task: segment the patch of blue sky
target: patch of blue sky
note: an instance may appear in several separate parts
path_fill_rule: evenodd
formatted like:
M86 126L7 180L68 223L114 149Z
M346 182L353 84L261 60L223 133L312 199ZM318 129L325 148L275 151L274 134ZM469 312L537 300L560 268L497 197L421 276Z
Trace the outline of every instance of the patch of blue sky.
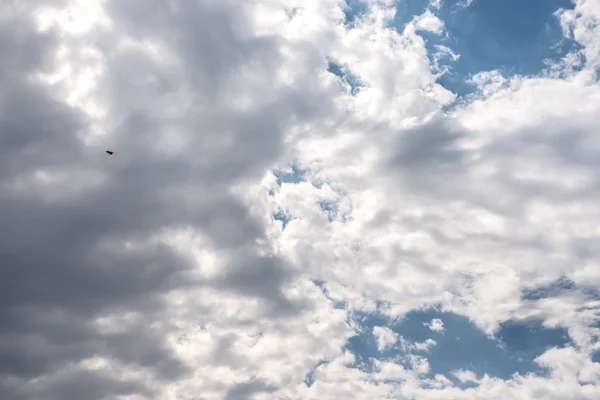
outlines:
M431 8L432 12L445 23L447 34L439 36L429 32L420 32L426 41L426 45L432 61L436 54L440 55L438 46L445 46L461 57L455 60L450 56L441 57L438 61L440 69L448 68L448 72L439 78L437 82L460 97L473 93L477 88L468 82L472 76L480 72L496 70L507 76L517 74L530 76L543 72L549 64L557 62L567 54L579 48L573 40L564 37L558 18L553 14L561 8L570 9L574 8L571 0L537 0L533 1L513 0L475 0L466 8L463 0L444 0L439 10ZM426 10L429 4L429 0L398 0L396 5L397 13L392 25L397 31L402 32L408 22Z
M551 284L540 287L529 289L524 290L521 296L523 300L538 300L547 298L556 297L566 292L571 291L575 289L575 283L566 277L561 277L556 281L551 283Z
M375 313L371 314L359 313L350 316L354 323L359 325L357 327L358 334L349 338L344 348L354 354L355 358L355 362L353 366L367 372L373 372L374 369L372 360L390 360L395 359L402 355L400 352L393 352L385 351L382 353L378 350L377 341L372 330L375 326L384 326L390 321L382 315Z
M350 28L354 26L355 22L364 14L368 11L368 6L365 0L346 0L346 6L344 9L345 19L345 23L346 27Z
M322 360L317 363L315 367L308 372L305 377L304 383L305 383L307 387L311 387L314 383L315 382L314 375L316 371L320 366L328 363L328 361L324 360Z
M285 183L295 184L306 181L306 177L309 171L298 167L294 162L286 168L282 168L274 170L273 169L273 173L276 178L276 184L280 186ZM275 196L275 190L271 188L268 192L269 196ZM284 215L278 214L273 218L277 219L282 220L283 216ZM289 220L285 223L289 222Z
M422 14L429 8L430 2L429 0L399 0L395 3L396 13L393 21L390 26L394 27L400 34L404 29L405 27L413 18Z
M297 165L293 164L287 169L275 170L273 174L275 175L277 184L281 186L284 183L299 183L305 181L307 171L300 168Z
M521 323L512 321L502 325L495 339L489 338L466 318L455 314L433 310L411 312L401 320L390 319L380 314L356 314L354 320L361 328L356 335L348 340L346 348L356 355L356 367L368 371L373 371L372 359L382 360L392 360L410 368L406 355L398 346L379 351L373 332L374 326L386 326L411 343L420 343L432 338L437 343L426 352L411 350L413 354L427 358L431 368L428 378L432 378L437 374L442 374L464 388L472 384L462 384L452 375L452 371L461 370L472 370L479 378L485 374L507 380L516 372L523 374L532 373L545 376L548 372L534 362L535 358L551 347L563 347L570 342L566 329L546 329L536 322ZM445 328L443 332L430 330L428 324L434 317L442 320Z
M333 201L320 201L319 205L321 209L322 210L327 213L329 223L330 222L331 222L337 217L338 211L338 206L337 202Z
M291 220L291 218L284 212L280 210L281 211L279 211L273 215L274 220L279 221L283 224L282 225L283 229L285 229L287 225Z
M330 301L335 309L346 309L347 305L345 302L336 300L332 298L329 294L329 292L326 285L326 282L321 280L311 280L313 284L319 288L322 292L325 297Z
M580 293L588 299L593 300L600 300L600 290L594 285L578 285L574 282L565 276L564 276L549 284L538 287L525 289L522 293L521 298L524 300L540 300L555 297L559 297L570 292L574 292L576 291Z
M563 328L555 329L550 329L543 327L541 323L537 321L530 321L526 322L520 321L508 321L500 325L500 329L497 334L497 336L503 348L507 349L516 359L531 362L536 357L549 348L554 347L563 347L571 343L567 330Z
M328 59L328 72L329 72L337 76L341 83L348 86L352 95L356 95L364 85L361 83L360 79L351 72L346 66L342 65L331 59Z

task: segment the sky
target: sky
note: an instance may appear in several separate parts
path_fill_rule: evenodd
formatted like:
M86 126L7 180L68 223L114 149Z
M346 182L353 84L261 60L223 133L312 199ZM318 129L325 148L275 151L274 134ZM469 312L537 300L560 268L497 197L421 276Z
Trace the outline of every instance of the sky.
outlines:
M13 400L154 400L515 399L600 399L600 203L600 2L593 0L28 0L3 0L0 9L0 398Z

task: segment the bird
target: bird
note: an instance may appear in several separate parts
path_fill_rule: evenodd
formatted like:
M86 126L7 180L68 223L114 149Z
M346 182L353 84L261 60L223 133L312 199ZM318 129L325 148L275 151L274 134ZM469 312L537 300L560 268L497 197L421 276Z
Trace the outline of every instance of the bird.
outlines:
M113 151L107 150L106 153L108 153L110 155L114 154L113 153Z

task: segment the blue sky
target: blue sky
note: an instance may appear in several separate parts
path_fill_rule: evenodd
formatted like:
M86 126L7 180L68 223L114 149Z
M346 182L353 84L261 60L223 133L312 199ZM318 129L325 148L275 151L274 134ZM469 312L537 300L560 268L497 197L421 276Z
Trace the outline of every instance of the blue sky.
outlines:
M474 0L468 7L463 0L444 0L439 10L431 7L428 0L400 0L395 3L397 14L391 25L400 32L413 18L429 9L445 23L447 35L440 36L430 32L420 32L427 42L427 48L431 57L435 52L435 45L444 45L461 57L455 62L447 56L441 59L439 65L450 70L438 80L440 84L457 95L463 96L473 92L476 88L468 83L469 77L480 72L498 70L508 76L513 74L528 75L540 74L547 66L547 59L554 63L571 51L580 48L573 40L564 38L558 18L553 14L560 9L573 9L574 3L570 0L534 0L530 1L512 0L495 1L485 0ZM346 20L352 22L367 10L365 2L358 0L349 0L346 12Z
M405 357L410 353L422 356L428 360L431 368L426 376L432 378L438 374L442 374L459 386L465 388L471 386L472 382L462 383L454 377L453 372L460 370L473 371L479 379L486 374L491 377L508 379L514 374L526 375L531 373L544 376L549 372L533 361L547 350L554 347L560 348L573 345L565 328L545 328L539 320L519 321L507 321L501 324L494 337L485 334L466 317L442 311L434 307L425 310L411 311L401 318L387 317L382 303L377 312L353 312L349 309L351 322L357 325L356 334L349 339L345 347L356 356L355 368L369 372L373 371L373 360L386 361L401 360L400 364L410 368L410 364ZM372 332L374 327L387 327L410 343L422 343L432 338L436 343L427 351L401 349L398 343L381 351L377 347L377 339ZM442 320L443 331L431 330L431 322L436 319ZM332 300L336 308L345 308L346 304ZM327 296L326 282L317 282Z

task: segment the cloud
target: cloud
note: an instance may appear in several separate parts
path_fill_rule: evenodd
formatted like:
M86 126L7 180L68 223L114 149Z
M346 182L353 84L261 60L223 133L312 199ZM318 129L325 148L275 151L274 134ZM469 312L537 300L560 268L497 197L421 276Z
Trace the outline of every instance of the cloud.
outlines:
M432 339L427 339L425 342L415 343L410 347L414 349L414 350L426 352L429 351L430 348L436 344L436 341Z
M373 328L373 335L376 337L378 350L381 351L385 349L385 348L394 344L398 341L399 338L397 334L389 328L377 326Z
M227 5L174 3L179 9L169 9L163 1L152 4L108 2L103 6L111 27L91 26L88 31L71 33L57 26L41 32L30 17L41 6L55 7L57 12L43 11L47 22L67 11L60 3L35 4L17 10L2 23L2 45L9 56L2 70L3 91L0 111L2 128L1 239L0 256L7 279L1 284L2 354L3 398L80 398L87 389L94 398L138 393L157 398L163 384L187 379L195 367L180 356L168 338L189 327L177 321L181 312L192 322L194 311L173 310L174 304L199 290L212 294L202 306L216 311L210 303L229 294L237 302L255 302L254 317L288 318L301 315L314 306L303 295L291 300L283 291L297 273L270 249L254 245L265 238L265 223L250 212L244 200L229 190L249 179L258 179L283 152L283 131L293 117L297 124L324 114L330 106L326 87L307 89L312 75L296 76L301 91L290 84L278 89L272 78L280 69L278 39L249 34L249 17ZM96 355L104 365L97 376L86 363ZM241 382L231 395L249 390L257 392L273 386L244 386ZM254 91L268 75L272 93ZM206 360L227 359L227 345ZM222 272L199 269L197 263L214 263ZM177 235L190 236L191 247L178 246ZM26 381L38 377L48 377L44 384L24 386ZM136 372L117 379L119 368ZM241 103L231 102L227 91L234 92ZM112 158L103 153L107 147L116 150ZM193 251L208 251L198 260ZM226 334L217 327L216 339ZM235 76L248 76L236 84Z
M444 325L442 320L438 318L435 318L431 320L429 324L424 324L427 326L433 331L438 332L443 332L444 330Z
M593 70L600 67L599 44L596 38L600 30L600 7L596 2L588 0L580 0L575 3L575 8L572 10L561 10L557 12L564 32L566 36L572 37L583 46L582 52L586 59L586 67Z
M431 11L427 10L425 13L415 18L413 22L416 29L421 30L432 32L437 34L441 34L444 29L444 25L442 21L434 15Z
M443 4L443 0L431 0L430 3L430 5L431 7L439 9L442 5Z
M454 372L454 376L458 379L463 383L468 382L478 382L477 377L473 371L461 370L457 370L459 371Z
M598 398L599 376L591 355L598 350L596 228L598 183L597 138L600 90L595 76L598 10L592 1L578 0L574 10L559 13L566 34L572 34L586 59L581 69L567 67L568 57L533 77L482 71L471 79L478 92L456 104L456 95L442 86L422 34L446 32L443 19L425 10L401 31L394 29L394 1L370 1L351 27L344 23L345 2L328 0L298 2L130 1L37 1L12 4L0 17L0 82L0 262L5 277L0 282L0 397L13 399L194 398L399 398ZM500 379L470 370L438 375L431 354L442 340L410 341L407 357L387 357L403 335L380 322L371 326L379 356L361 361L346 345L363 328L352 316L379 313L392 320L429 307L467 317L492 340L506 322L538 320L545 328L566 328L572 343L547 349L534 360L550 373ZM362 84L359 91L349 93L328 69L332 61ZM432 336L447 329L439 318L425 325ZM274 172L294 164L294 179L278 179ZM541 290L562 279L573 283L563 291ZM285 226L273 217L279 212L287 218Z

